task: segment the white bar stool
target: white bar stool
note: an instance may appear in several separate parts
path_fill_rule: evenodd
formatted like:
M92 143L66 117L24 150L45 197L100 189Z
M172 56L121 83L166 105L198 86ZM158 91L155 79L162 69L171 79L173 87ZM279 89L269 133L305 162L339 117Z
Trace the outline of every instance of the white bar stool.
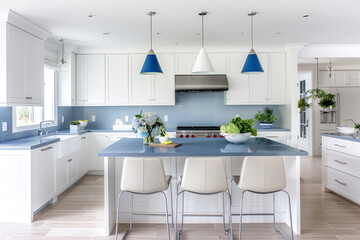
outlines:
M239 188L243 190L241 198L240 217L239 240L241 240L242 226L242 219L243 215L268 215L273 216L273 223L274 229L282 235L286 239L288 238L276 227L275 210L275 194L278 192L285 192L288 198L290 219L291 233L292 239L294 240L292 220L290 195L284 190L286 187L286 176L283 157L275 156L270 157L246 157L244 160L240 176L233 176L234 181L238 186ZM260 194L273 194L273 213L255 214L243 214L243 210L244 196L246 192L250 192Z
M176 202L175 221L175 239L180 239L180 234L183 230L184 210L184 204L185 192L196 194L205 195L223 194L223 218L224 230L230 237L232 240L232 233L231 200L231 195L228 186L225 164L224 163L224 159L220 157L216 158L212 157L211 158L203 157L186 158L183 174L178 185L180 185L183 191L177 192ZM179 232L177 232L177 223L178 201L178 197L183 194L182 203L181 228ZM227 194L228 198L229 208L229 228L225 230L225 213L224 194Z
M170 187L171 197L171 212L172 224L173 222L173 210L172 197L171 176L166 176L165 173L163 163L160 158L125 158L123 165L122 175L121 180L121 191L118 196L115 239L117 240L118 232L119 215L120 203L121 196L126 192L131 194L131 202L130 225L129 229L123 235L122 239L125 239L127 234L131 231L132 227L133 211L133 198L134 194L143 195L147 195L151 194L162 193L165 201L166 217L167 226L168 240L170 240L170 235L168 215L168 211L167 198L164 192L166 190Z

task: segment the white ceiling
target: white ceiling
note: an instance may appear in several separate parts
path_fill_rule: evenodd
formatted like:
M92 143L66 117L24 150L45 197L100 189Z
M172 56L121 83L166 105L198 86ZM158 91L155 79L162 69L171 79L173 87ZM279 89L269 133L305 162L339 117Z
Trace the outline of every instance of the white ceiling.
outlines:
M0 8L9 8L36 24L51 32L57 37L61 38L80 46L88 46L145 47L149 45L149 18L146 14L149 10L158 12L154 17L154 47L173 47L177 42L179 46L200 46L200 17L196 14L203 10L209 11L209 15L205 17L205 46L239 46L250 45L250 34L241 34L241 32L250 33L250 19L246 13L250 11L256 11L260 13L254 18L255 30L255 45L261 46L276 45L282 45L288 43L341 44L360 44L360 33L358 25L360 21L360 0L229 0L89 0L0 0ZM305 20L300 17L305 14L311 14L311 18ZM98 17L94 19L88 18L88 14L94 14ZM109 32L110 36L103 36L102 32ZM282 33L277 35L277 31Z

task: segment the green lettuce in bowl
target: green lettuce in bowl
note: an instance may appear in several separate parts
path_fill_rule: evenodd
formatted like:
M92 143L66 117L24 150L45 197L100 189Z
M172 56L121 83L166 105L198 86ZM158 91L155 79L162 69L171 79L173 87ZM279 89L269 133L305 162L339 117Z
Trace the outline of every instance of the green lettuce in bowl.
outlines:
M257 136L257 132L256 129L252 128L254 121L255 120L250 119L246 119L244 120L239 117L235 117L237 118L232 119L230 123L226 125L222 125L220 129L221 135L224 136L227 141L234 143L242 143L248 140L251 135L256 136Z

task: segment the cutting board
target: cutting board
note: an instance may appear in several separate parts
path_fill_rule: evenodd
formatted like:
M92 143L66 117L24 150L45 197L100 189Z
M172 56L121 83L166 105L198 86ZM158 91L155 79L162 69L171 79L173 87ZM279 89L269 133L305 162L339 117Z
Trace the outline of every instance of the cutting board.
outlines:
M148 145L151 147L156 147L171 148L175 148L181 145L181 143L176 143L166 144L156 143L152 143Z

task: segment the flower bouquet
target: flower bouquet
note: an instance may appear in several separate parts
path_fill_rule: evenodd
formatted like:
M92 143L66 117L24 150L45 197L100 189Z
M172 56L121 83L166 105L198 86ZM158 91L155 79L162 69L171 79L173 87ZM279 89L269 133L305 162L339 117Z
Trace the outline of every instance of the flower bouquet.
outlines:
M139 137L144 138L144 144L154 143L154 141L155 137L159 136L164 137L166 134L166 127L164 123L159 116L155 113L153 113L147 112L143 114L141 110L140 114L135 115L135 116L132 121L132 126L135 131L135 132Z

